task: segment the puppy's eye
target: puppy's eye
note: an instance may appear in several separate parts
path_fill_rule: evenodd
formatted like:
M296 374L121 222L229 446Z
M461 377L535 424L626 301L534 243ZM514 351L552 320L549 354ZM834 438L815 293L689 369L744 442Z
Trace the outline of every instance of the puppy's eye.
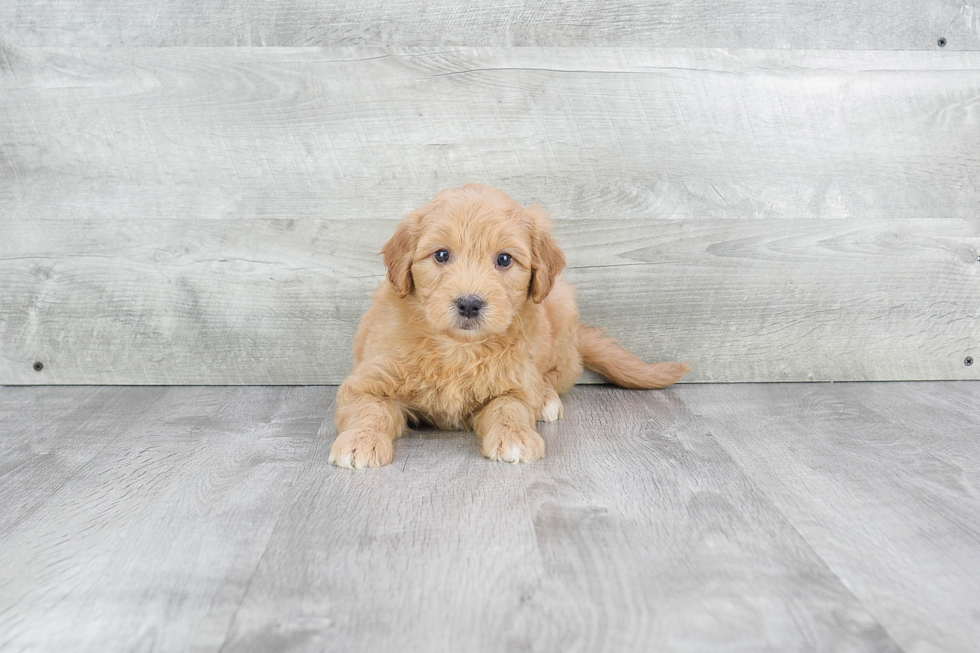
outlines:
M509 267L513 263L513 259L511 255L507 253L502 253L497 256L496 263L497 267L505 268Z
M444 249L440 249L433 254L434 258L436 262L441 263L445 263L450 259L450 254L448 250Z

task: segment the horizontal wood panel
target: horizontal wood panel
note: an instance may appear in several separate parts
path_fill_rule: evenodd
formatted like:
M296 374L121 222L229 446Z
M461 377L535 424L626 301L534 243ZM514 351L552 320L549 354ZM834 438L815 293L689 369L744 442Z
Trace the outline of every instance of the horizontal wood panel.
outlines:
M979 378L980 366L965 367L964 357L980 358L980 220L649 220L612 219L559 221L555 229L570 261L568 276L578 286L583 320L603 326L646 359L689 359L695 370L689 381L957 379ZM0 373L2 383L185 384L308 384L340 382L350 369L352 337L372 291L384 276L375 253L394 228L394 220L209 220L77 221L69 218L0 223ZM35 360L45 363L42 373L31 369Z
M645 358L691 359L697 381L977 378L961 361L978 345L978 224L980 152L980 53L508 48L430 51L359 48L193 48L39 49L4 47L0 63L0 293L0 383L327 383L341 380L349 368L352 333L382 272L374 253L391 232L396 218L442 188L474 179L502 187L523 202L539 201L553 211L588 322L604 325Z
M689 0L674 2L641 2L634 0L547 2L540 0L522 3L388 0L377 1L245 0L231 3L217 0L186 0L166 3L159 0L8 0L0 5L0 41L29 46L334 46L338 45L423 46L479 45L494 46L627 46L814 48L845 49L936 49L939 37L947 38L946 48L975 49L980 45L980 11L974 3L960 0L869 0L865 2L841 2L833 0L749 0L723 3Z
M7 47L0 59L0 209L7 220L74 215L80 219L169 217L190 218L394 218L443 188L474 180L502 187L522 201L539 200L563 220L630 217L805 218L973 218L980 203L980 112L980 52L842 52L507 48L393 52L367 48L133 48L56 50Z

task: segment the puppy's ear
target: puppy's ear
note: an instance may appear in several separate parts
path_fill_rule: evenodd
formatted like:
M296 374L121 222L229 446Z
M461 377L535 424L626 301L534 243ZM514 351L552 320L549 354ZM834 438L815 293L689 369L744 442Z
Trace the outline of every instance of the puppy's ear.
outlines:
M399 225L394 234L385 244L381 250L387 270L387 277L400 298L404 298L414 289L414 284L411 269L413 262L413 255L418 241L421 218L423 214L423 210L418 210L407 215Z
M532 275L529 291L530 298L536 303L541 303L551 291L558 276L565 267L566 261L563 253L551 236L551 223L546 212L535 204L524 209L531 226L532 238L532 254L531 271Z

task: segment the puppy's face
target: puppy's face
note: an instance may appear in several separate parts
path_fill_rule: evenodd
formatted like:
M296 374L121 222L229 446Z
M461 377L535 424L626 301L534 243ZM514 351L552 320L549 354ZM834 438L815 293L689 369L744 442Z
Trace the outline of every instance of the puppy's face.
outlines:
M435 210L424 219L411 267L417 297L424 307L426 316L432 326L458 339L476 339L506 331L527 299L531 276L531 252L528 228L513 214L478 204L470 204L448 210Z
M536 208L525 208L502 192L485 186L471 184L460 188L443 191L431 203L406 217L396 233L383 249L390 281L401 298L413 293L431 327L458 340L474 341L507 331L527 301L543 301L564 265L564 257L550 237L550 226L545 215Z

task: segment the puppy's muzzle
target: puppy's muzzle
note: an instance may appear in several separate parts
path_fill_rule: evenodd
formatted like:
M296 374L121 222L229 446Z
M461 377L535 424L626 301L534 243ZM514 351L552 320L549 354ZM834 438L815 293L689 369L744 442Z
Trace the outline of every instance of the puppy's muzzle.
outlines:
M474 323L479 319L481 311L485 306L485 302L478 296L472 295L458 297L455 303L458 314L463 320L463 328L467 328L467 325Z

